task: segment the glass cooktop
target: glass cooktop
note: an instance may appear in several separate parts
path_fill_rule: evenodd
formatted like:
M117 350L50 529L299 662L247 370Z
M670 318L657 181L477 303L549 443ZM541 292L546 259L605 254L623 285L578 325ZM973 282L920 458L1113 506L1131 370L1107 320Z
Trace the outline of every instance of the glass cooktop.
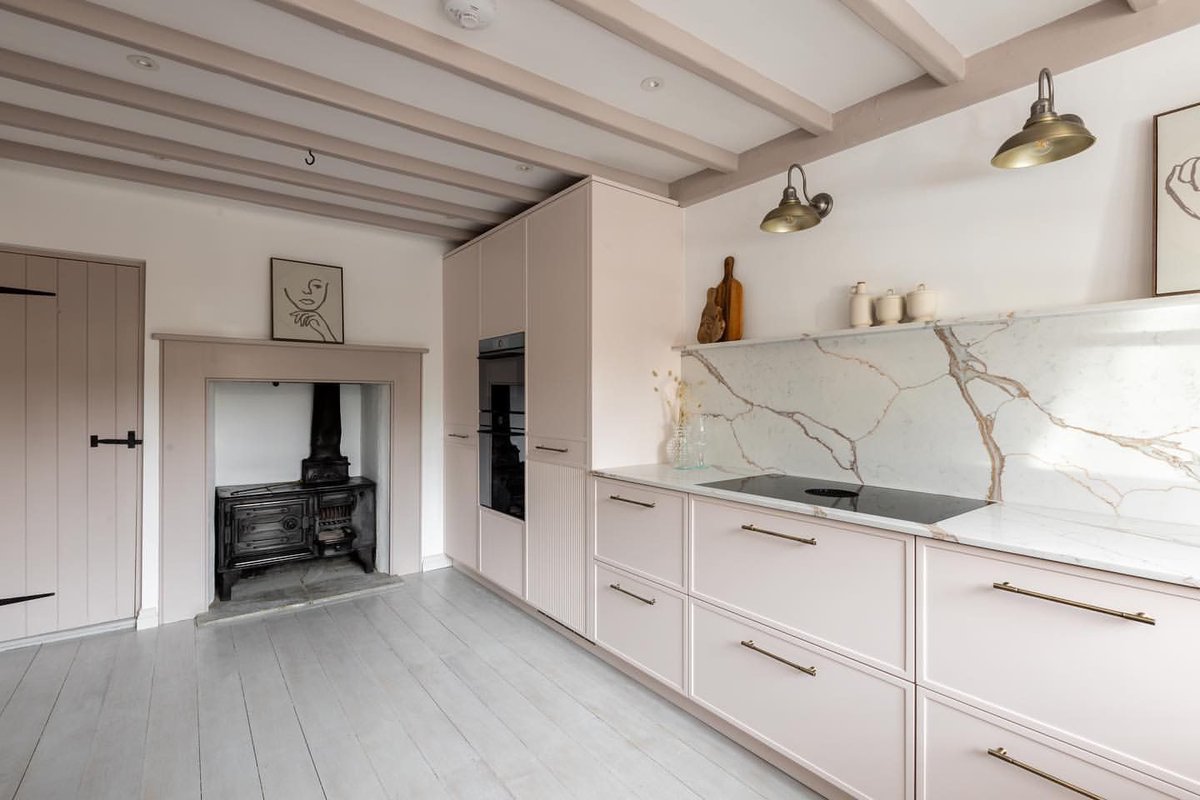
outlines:
M952 496L871 486L780 474L769 474L704 483L700 485L712 488L903 520L924 524L932 524L989 505L989 501Z

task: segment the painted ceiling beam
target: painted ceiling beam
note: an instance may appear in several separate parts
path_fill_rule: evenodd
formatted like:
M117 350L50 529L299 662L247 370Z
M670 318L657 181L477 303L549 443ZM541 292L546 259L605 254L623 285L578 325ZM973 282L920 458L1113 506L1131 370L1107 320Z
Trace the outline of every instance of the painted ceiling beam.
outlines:
M301 169L226 153L171 140L6 103L0 102L0 124L23 129L121 149L168 160L250 176L414 210L437 214L472 223L495 225L507 219L509 215L320 173L319 164L309 169Z
M832 130L833 118L831 113L780 83L773 80L630 0L553 0L559 5L658 57L670 62L815 135ZM264 0L276 5L280 0Z
M0 158L200 194L390 229L429 236L453 242L462 242L474 237L472 232L439 224L416 220L238 185L159 170L0 139Z
M354 0L258 0L264 4L308 21L333 32L421 62L501 93L529 102L608 132L718 171L732 172L737 169L737 154L665 125L646 119L491 55L459 43Z
M251 138L345 160L371 167L527 204L539 202L548 195L538 189L314 131L201 101L114 79L0 48L0 76L61 92L116 104Z
M930 24L907 0L841 0L842 4L861 18L864 22L910 57L930 75L944 85L960 82L966 77L966 60L962 53Z
M1143 11L1160 4L1165 0L1127 0L1131 10L1135 12Z
M0 8L34 19L263 88L394 125L460 145L572 175L596 175L662 195L666 184L625 170L535 144L445 116L241 50L82 0L0 0Z

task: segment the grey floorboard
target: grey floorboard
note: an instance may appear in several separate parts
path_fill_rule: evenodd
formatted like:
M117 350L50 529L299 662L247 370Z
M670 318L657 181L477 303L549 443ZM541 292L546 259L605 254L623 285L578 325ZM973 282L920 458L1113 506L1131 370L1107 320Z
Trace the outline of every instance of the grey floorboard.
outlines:
M446 570L408 578L396 589L350 601L206 627L179 623L144 632L127 631L0 653L0 800L526 800L819 800L818 796L565 637L461 574Z
M14 692L0 717L0 800L10 800L15 796L70 670L79 647L77 640L41 646Z

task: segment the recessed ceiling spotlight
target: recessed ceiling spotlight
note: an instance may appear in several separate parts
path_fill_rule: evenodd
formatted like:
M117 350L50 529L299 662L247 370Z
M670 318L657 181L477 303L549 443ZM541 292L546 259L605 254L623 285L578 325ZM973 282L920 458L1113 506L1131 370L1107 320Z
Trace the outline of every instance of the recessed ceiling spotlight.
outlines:
M127 56L127 61L136 67L141 69L154 71L159 69L158 62L149 56L142 54L131 54Z
M664 85L664 81L661 77L651 76L642 80L640 84L641 88L646 91L655 91L659 89Z
M516 165L515 168L517 171L524 172L528 172L532 170L532 166L528 164L521 163Z

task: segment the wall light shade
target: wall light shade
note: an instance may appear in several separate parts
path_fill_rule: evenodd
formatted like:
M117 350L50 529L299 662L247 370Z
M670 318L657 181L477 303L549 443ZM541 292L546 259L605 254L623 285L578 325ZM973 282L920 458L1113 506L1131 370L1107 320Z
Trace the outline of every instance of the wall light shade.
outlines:
M788 181L783 193L780 204L765 215L760 225L761 231L773 233L787 233L809 229L817 225L832 210L833 198L827 193L820 193L810 199L807 192L806 175L802 166L798 164L792 164L787 171ZM800 170L802 181L801 193L797 192L792 182L792 170Z
M1050 163L1075 155L1087 149L1096 141L1096 137L1087 129L1081 118L1073 114L1057 114L1054 109L1054 91L1052 74L1049 69L1043 68L1038 76L1039 98L1031 107L1030 116L1022 130L1005 141L991 160L993 166L1006 169L1022 168Z

